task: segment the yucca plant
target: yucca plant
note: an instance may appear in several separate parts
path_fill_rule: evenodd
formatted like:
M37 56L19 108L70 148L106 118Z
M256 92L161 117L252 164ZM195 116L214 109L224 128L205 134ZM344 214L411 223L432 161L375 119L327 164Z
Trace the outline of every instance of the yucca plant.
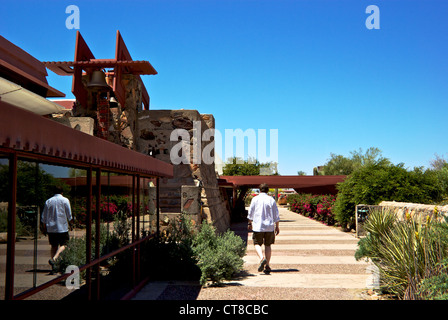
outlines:
M360 247L356 254L357 259L364 257L369 258L379 268L383 289L394 294L400 299L418 299L425 298L419 292L419 286L422 280L439 273L440 269L440 262L447 257L447 244L440 232L440 222L430 217L423 223L419 223L407 213L404 220L399 220L395 214L388 210L372 210L364 226L369 235L358 243Z
M390 210L386 210L374 209L369 212L369 215L367 220L363 226L367 234L366 237L361 239L358 244L360 246L355 254L356 259L358 260L364 257L376 261L381 258L380 253L380 249L383 245L383 238L387 236L390 232L397 219L396 214Z

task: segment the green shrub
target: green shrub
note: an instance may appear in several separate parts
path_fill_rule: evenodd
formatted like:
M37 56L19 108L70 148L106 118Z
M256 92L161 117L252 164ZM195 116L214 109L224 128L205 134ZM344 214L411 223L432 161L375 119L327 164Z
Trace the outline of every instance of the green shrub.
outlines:
M341 226L348 230L354 228L355 224L355 208L357 204L364 204L375 205L383 201L413 202L426 204L441 201L443 197L443 191L441 186L438 182L436 173L430 169L424 171L420 168L415 168L411 172L404 168L403 164L395 165L385 161L365 165L357 169L342 182L337 185L338 193L334 208L335 219L339 222Z
M171 220L167 228L161 232L161 236L150 240L142 246L143 258L143 265L142 269L150 275L153 279L162 280L197 280L200 276L200 271L196 264L197 262L193 252L192 245L196 232L192 225L191 221L187 215L182 214L177 219Z
M188 215L181 214L178 219L172 220L166 229L162 232L160 237L155 237L141 245L142 272L157 280L167 279L174 280L199 280L203 286L210 280L214 283L220 283L224 280L228 280L242 269L246 246L245 242L231 231L218 235L212 225L203 222L199 232L194 229ZM105 225L101 227L100 249L101 255L114 250L128 243L129 224L124 220L116 220L113 232L108 235ZM83 266L86 260L86 237L80 238L71 238L66 248L57 262L58 270L63 271L70 265ZM128 250L107 260L112 275L124 275L128 271L131 250ZM95 228L92 227L92 258L94 258ZM82 272L81 277L86 273Z
M0 232L5 232L7 231L8 219L8 211L4 210L0 210Z
M71 237L67 244L66 249L60 254L60 259L56 260L56 268L59 272L64 273L67 267L71 265L74 265L79 267L83 266L86 262L86 237L78 238ZM85 271L80 273L80 276L83 280L85 277Z
M418 295L427 300L448 300L448 259L446 259L440 263L440 271L434 275L422 280L419 285L418 290Z
M125 245L129 242L128 236L128 232L130 228L129 223L124 219L122 220L116 219L114 223L114 227L112 231L108 231L106 225L100 223L100 256L115 250ZM86 235L80 238L71 237L68 242L65 250L61 253L60 258L56 262L56 269L60 272L64 272L68 266L73 265L80 267L86 263ZM92 259L95 259L96 228L94 223L92 226L92 240L91 255ZM115 264L120 260L116 257L112 257L104 264ZM85 273L81 271L81 277L83 277Z
M201 273L200 284L205 285L209 280L214 284L219 284L224 280L230 280L234 274L241 271L244 263L243 258L246 251L246 243L232 232L228 231L221 235L217 234L213 226L204 222L201 227L200 231L197 235L193 242L193 251L198 263Z

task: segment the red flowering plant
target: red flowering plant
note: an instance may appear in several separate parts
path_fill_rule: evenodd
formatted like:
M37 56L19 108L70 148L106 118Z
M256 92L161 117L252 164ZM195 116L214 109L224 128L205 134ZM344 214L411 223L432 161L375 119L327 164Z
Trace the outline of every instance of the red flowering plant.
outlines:
M107 222L115 221L113 220L118 216L123 217L123 216L128 217L132 215L132 204L129 200L129 196L112 195L108 196L101 196L100 201L100 210L101 220ZM85 197L78 197L71 200L72 211L75 221L77 227L81 227L85 226L87 214L87 205ZM96 216L95 215L96 209L96 197L93 197L91 203L92 217Z
M75 199L70 199L72 214L74 221L76 227L81 227L85 226L87 214L86 216L86 203L85 198L73 198Z
M109 222L114 220L114 217L117 212L117 208L118 208L116 204L112 202L107 202L104 198L102 200L101 198L100 209L101 218L105 221L109 221Z
M316 212L316 219L323 222L328 225L333 225L334 221L333 206L336 199L335 196L329 195L327 196L322 196L320 201L317 205Z
M294 212L298 213L316 220L321 221L329 225L334 225L334 220L333 207L336 197L332 195L324 195L298 194L288 195L288 202L290 205L290 210Z

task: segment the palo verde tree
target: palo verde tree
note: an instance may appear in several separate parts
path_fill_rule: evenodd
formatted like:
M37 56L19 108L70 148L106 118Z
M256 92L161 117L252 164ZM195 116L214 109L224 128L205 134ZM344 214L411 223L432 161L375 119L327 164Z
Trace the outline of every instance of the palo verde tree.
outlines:
M277 166L277 162L272 162L260 163L257 159L249 158L248 160L244 160L239 157L234 157L228 159L223 168L223 175L234 176L242 176L265 175L278 175Z

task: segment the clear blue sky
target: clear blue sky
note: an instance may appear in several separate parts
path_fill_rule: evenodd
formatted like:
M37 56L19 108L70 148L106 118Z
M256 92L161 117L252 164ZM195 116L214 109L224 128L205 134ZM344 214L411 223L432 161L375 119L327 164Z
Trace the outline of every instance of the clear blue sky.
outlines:
M395 163L403 162L408 167L427 166L436 153L448 157L448 54L448 1L442 0L236 0L60 1L4 1L1 5L0 34L42 61L73 60L76 32L65 27L67 5L75 4L80 8L80 31L96 58L114 58L116 30L120 31L134 60L149 60L158 72L156 76L142 76L151 98L151 109L196 109L202 113L211 113L215 116L217 129L279 129L279 172L283 175L295 175L300 169L311 175L313 167L324 164L332 153L348 156L350 151L372 147L380 148L385 156ZM380 8L380 30L368 30L365 25L367 6L374 4ZM49 71L48 82L71 98L71 77L60 77Z

